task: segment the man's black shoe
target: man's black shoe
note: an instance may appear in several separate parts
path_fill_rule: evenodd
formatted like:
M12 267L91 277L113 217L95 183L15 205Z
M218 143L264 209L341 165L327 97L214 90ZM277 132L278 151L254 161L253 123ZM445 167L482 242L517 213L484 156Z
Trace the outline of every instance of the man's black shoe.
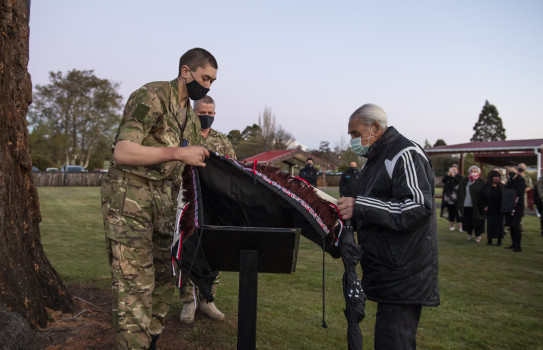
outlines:
M514 252L522 252L522 249L518 248L519 249L513 249Z
M505 249L514 249L514 247L512 244L511 246L505 247Z

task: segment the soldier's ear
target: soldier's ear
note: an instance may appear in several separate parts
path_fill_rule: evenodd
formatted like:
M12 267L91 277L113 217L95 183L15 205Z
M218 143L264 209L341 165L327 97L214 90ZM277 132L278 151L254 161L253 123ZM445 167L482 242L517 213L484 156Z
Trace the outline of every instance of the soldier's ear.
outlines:
M181 68L181 77L185 79L190 75L190 69L187 65L183 65Z

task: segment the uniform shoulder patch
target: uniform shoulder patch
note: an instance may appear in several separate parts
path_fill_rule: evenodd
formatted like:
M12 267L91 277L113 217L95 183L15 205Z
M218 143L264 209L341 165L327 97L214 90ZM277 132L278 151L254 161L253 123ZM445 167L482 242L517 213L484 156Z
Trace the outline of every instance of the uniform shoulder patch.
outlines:
M147 115L150 109L150 107L144 104L138 104L134 112L134 117L138 120L143 122Z

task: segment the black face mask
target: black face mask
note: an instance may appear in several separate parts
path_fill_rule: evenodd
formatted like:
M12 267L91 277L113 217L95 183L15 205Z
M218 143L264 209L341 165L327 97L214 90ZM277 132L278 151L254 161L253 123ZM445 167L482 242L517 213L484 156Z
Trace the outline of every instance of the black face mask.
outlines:
M199 84L194 78L191 72L190 73L193 78L193 81L189 83L186 84L187 89L190 99L194 100L198 100L204 97L208 93L209 89L206 88Z
M214 120L214 117L209 115L198 115L199 119L200 119L201 127L202 129L206 129L210 128Z
M511 172L508 172L510 178L513 178L517 175L516 172L509 171Z
M525 171L526 170L522 168L518 168L518 171L521 173Z
M313 166L313 164L306 164L307 169L308 168L312 168Z
M356 171L358 169L355 167L350 167L348 168L352 171Z

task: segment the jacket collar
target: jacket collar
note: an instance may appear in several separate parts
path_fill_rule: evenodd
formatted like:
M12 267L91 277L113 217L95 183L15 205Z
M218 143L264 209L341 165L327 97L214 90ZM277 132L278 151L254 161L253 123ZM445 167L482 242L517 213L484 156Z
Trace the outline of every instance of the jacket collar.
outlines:
M395 128L391 126L392 127L388 127L384 134L373 144L370 147L367 155L368 161L378 156L381 151L387 148L388 145L390 144L399 136L399 132Z
M172 114L173 114L180 124L180 126L185 124L184 123L186 119L185 116L180 114L183 109L180 104L178 89L178 78L169 81L170 89L170 110ZM186 102L186 115L195 117L195 114L191 106L190 99Z

